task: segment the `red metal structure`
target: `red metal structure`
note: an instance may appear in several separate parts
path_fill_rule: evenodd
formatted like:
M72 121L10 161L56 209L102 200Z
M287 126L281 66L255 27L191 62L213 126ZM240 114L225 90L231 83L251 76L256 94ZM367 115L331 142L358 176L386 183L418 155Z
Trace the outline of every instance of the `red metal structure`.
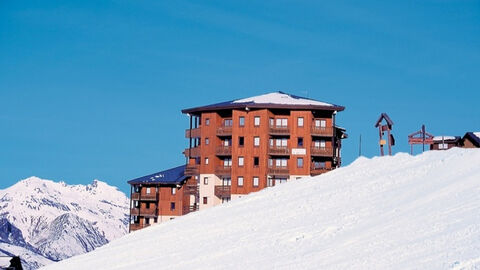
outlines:
M420 130L409 135L408 136L408 143L410 144L411 148L411 153L413 156L413 145L416 144L421 144L423 145L422 152L426 151L425 150L425 144L431 145L434 143L433 140L434 136L430 133L426 132L425 125L422 125L421 130Z
M386 113L382 113L377 121L376 120L375 127L379 127L379 138L380 152L381 156L384 156L384 150L383 148L386 143L387 145L387 140L383 139L384 134L385 130L387 132L388 144L389 155L392 155L392 152L391 147L395 145L395 141L393 136L391 133L392 128L394 123ZM382 124L382 120L386 122L386 124Z

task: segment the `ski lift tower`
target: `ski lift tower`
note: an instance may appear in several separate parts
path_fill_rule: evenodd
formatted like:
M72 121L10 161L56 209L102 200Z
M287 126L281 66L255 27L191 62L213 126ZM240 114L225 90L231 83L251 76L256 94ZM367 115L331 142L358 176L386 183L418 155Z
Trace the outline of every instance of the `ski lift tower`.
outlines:
M395 145L395 141L393 136L391 133L392 128L394 123L386 113L382 113L374 126L379 128L379 138L380 152L381 156L384 156L384 145L387 144L387 140L388 138L388 145L389 155L392 155L392 152L391 147ZM385 130L387 132L387 139L384 139L383 138ZM385 124L381 124L384 120Z
M413 155L413 145L416 144L421 144L423 145L422 152L426 151L425 150L425 144L432 145L434 136L430 133L426 132L425 125L422 125L421 130L420 130L409 135L408 136L408 143L410 144L411 148L411 155Z

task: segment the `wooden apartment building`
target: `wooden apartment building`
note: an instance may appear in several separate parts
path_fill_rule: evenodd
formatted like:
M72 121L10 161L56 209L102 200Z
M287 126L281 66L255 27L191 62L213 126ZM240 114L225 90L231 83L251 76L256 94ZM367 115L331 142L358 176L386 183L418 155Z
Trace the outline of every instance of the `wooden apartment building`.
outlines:
M159 222L197 209L202 210L262 189L303 177L321 174L341 166L341 140L347 137L344 129L336 125L336 113L345 110L343 106L323 102L278 92L268 94L188 109L181 111L189 116L190 124L185 133L190 145L184 152L187 162L183 172L177 180L146 182L147 176L129 182L132 186L132 205L141 211L132 212L131 231L153 222ZM141 196L148 185L151 189L158 186L158 196L151 200L149 206L159 210L150 210L152 214L147 217L141 209L146 206ZM168 205L175 200L176 204L181 203L181 207L187 207L187 211L168 212ZM173 186L177 187L175 198L164 194L172 191ZM160 215L166 215L160 221Z

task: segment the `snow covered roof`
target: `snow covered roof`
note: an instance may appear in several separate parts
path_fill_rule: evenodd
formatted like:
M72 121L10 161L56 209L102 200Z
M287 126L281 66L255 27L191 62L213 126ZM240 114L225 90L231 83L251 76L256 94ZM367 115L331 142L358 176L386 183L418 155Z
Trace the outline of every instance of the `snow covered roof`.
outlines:
M454 141L459 139L461 137L455 136L435 136L433 139L433 141L452 141L452 140Z
M173 168L152 174L144 176L128 181L129 184L180 184L188 177L184 175L185 165L184 165Z
M467 137L476 147L480 147L480 132L467 132L463 138L465 140Z
M218 103L204 106L181 110L184 113L190 113L225 109L246 108L274 108L297 109L313 109L337 111L343 111L345 107L312 99L289 94L280 91L274 92L257 96Z

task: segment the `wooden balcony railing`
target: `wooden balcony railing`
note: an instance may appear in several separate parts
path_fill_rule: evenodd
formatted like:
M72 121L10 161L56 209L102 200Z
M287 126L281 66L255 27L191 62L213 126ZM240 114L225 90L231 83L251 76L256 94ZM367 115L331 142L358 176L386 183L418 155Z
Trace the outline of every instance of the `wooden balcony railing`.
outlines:
M222 126L218 128L217 127L216 135L219 136L231 136L232 134L232 126Z
M194 194L192 195L198 194L199 188L197 185L192 185L188 184L184 186L184 193L189 194Z
M133 231L138 230L149 226L152 224L140 224L136 223L134 224L130 224L130 231Z
M184 206L182 210L183 210L182 215L185 215L191 212L194 212L199 210L199 207L196 203L195 205L185 206Z
M331 127L323 127L315 126L313 125L311 129L311 134L315 136L333 136L333 128Z
M196 128L192 129L187 129L185 132L185 138L197 138L201 137L201 129L199 128Z
M269 147L268 150L268 154L271 155L289 155L290 153L290 149L287 147L279 147L273 146L275 147Z
M220 166L215 168L215 174L218 176L227 176L231 175L231 167L228 167Z
M268 167L268 174L273 175L289 175L289 171L288 167Z
M200 148L198 145L197 147L187 148L184 150L184 153L185 157L200 157Z
M232 152L232 147L230 146L220 146L216 147L216 155L219 156L231 156Z
M290 133L290 131L288 127L280 126L270 126L269 129L269 134L272 135L289 135Z
M310 171L310 174L313 175L317 175L325 173L330 171L334 169L334 168L317 167L316 167L312 164Z
M330 157L333 156L333 149L330 147L311 147L311 155L314 156Z
M157 215L156 211L155 206L148 208L132 208L131 211L131 215L138 216L157 216Z
M155 193L148 194L132 193L132 200L149 201L156 201L157 199L157 197Z
M225 186L217 185L216 187L215 185L215 189L214 193L215 195L216 196L220 198L226 198L231 197L231 186Z
M186 166L185 171L185 175L189 176L198 175L199 173L199 165L195 164L189 164L187 165Z

